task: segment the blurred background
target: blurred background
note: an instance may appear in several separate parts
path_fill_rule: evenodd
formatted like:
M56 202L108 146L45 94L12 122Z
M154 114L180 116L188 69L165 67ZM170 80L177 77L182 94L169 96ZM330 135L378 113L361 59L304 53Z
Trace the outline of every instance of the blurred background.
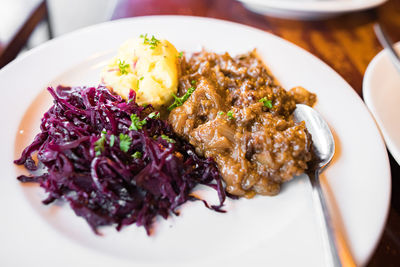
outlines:
M377 53L382 49L375 37L372 25L378 18L394 41L400 40L400 0L247 0L0 0L0 68L7 64L21 52L34 47L47 40L80 28L114 19L148 15L178 14L218 18L245 24L271 32L288 40L307 50L323 60L347 80L360 95L363 80L358 76L363 75L368 64ZM353 53L352 48L365 53ZM251 4L255 2L264 4ZM307 6L311 11L307 12Z
M0 67L2 67L10 61L21 52L28 50L50 39L83 27L110 20L112 16L118 0L14 0L0 0Z
M45 0L0 0L0 69L19 55L48 40L80 28L111 20L138 16L171 14L210 17L232 21L255 27L275 34L301 47L320 58L338 72L354 89L362 98L362 83L364 73L369 63L382 48L375 35L372 25L379 21L393 41L400 41L400 0L283 0L279 1L259 0ZM387 225L384 231L382 239L368 266L400 266L400 167L390 155L393 187L391 207Z

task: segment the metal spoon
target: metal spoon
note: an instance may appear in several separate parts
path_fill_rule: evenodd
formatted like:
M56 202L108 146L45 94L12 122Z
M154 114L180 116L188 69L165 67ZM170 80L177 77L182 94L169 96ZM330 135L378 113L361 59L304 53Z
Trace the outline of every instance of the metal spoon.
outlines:
M375 23L374 25L374 29L378 39L381 44L388 52L389 57L393 64L397 69L400 74L400 56L396 51L394 47L394 44L392 40L386 32L379 23Z
M294 120L297 122L304 121L307 129L312 136L313 144L313 160L308 165L307 173L311 181L314 201L318 214L321 219L321 225L328 238L329 248L333 266L342 266L338 251L332 222L319 179L319 175L330 162L335 152L335 145L333 136L327 124L318 112L306 105L298 104L294 112Z

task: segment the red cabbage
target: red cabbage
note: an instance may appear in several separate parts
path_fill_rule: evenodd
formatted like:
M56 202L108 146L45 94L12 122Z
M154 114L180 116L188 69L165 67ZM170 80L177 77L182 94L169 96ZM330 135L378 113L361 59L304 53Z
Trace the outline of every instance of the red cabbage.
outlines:
M152 106L138 106L135 102L135 92L131 91L128 102L110 92L104 87L68 87L58 86L55 91L51 86L48 90L54 99L54 104L43 116L40 127L41 131L34 140L22 153L21 158L13 162L19 165L23 165L31 172L30 176L21 175L17 178L22 182L37 182L49 195L42 203L47 204L60 199L68 201L75 213L85 219L97 235L99 226L115 224L117 229L134 223L138 226L144 226L149 235L157 214L165 219L172 214L178 215L177 208L187 201L199 200L190 194L194 187L199 184L210 186L218 192L220 205L210 206L204 201L206 206L216 211L225 212L221 209L226 196L221 177L213 160L199 157L192 146L174 134L167 122L156 117ZM132 113L142 123L138 130L130 130ZM32 159L37 155L37 163ZM128 139L128 144L122 139Z

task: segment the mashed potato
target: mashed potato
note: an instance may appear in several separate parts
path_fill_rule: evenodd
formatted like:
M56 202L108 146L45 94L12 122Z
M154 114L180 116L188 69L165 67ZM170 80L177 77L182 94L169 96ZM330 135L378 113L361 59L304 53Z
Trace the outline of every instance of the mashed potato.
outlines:
M105 85L118 94L127 100L130 89L136 90L136 102L141 105L146 104L151 104L156 107L167 106L172 100L172 94L177 94L178 76L178 59L179 53L171 43L166 40L157 40L156 38L145 35L141 35L141 37L127 40L119 49L117 54L104 69L102 73L102 81Z

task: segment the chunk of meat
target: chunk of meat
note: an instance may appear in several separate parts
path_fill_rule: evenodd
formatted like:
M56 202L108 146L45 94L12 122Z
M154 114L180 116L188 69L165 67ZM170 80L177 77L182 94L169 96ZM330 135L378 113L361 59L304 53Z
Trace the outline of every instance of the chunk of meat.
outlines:
M294 99L297 105L298 104L303 104L311 106L313 106L317 100L316 95L308 91L302 87L298 86L291 89L289 93Z
M226 190L233 195L252 197L256 194L267 195L274 195L279 192L281 184L304 172L311 157L311 137L305 127L304 123L296 124L293 120L292 115L297 103L313 104L316 99L315 95L300 87L293 88L289 93L278 85L263 64L257 57L254 51L234 58L226 53L222 55L202 51L183 61L181 68L181 75L179 83L179 94L183 96L190 86L196 85L196 89L183 105L172 110L169 116L169 121L176 133L196 147L196 152L207 157L212 157L216 162L226 185Z

